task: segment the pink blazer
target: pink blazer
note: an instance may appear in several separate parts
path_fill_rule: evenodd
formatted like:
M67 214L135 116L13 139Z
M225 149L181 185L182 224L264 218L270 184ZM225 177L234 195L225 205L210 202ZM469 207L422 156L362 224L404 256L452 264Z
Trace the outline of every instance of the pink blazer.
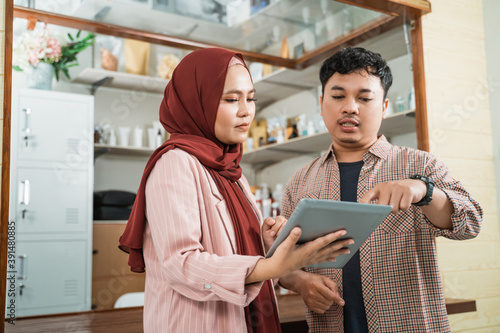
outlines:
M215 183L203 165L193 156L180 149L174 149L163 155L154 168L148 179L146 187L146 210L147 224L144 237L144 256L146 267L146 280L144 314L144 332L179 332L183 333L196 332L247 332L243 309L257 296L263 282L245 286L245 278L253 269L260 257L237 255L232 222L226 204ZM247 181L243 176L240 181L245 193L262 221Z

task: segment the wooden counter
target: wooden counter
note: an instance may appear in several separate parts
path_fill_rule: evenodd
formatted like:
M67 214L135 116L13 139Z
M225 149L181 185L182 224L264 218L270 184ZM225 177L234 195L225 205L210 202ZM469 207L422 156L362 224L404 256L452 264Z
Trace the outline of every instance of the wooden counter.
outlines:
M296 294L289 295L278 295L280 316L280 320L282 323L302 321L305 320L304 303L301 296ZM455 314L476 311L476 304L475 300L453 299L445 299L447 312L449 314Z
M123 308L110 310L94 311L89 311L76 313L20 318L15 321L16 325L5 323L5 332L21 332L25 333L58 332L101 333L133 333L142 332L142 307L136 307L132 308ZM284 332L307 332L307 326L305 323L305 317L302 299L299 295L279 295L278 297L280 316ZM476 311L476 302L472 300L446 299L446 305L448 314L453 314L465 312Z

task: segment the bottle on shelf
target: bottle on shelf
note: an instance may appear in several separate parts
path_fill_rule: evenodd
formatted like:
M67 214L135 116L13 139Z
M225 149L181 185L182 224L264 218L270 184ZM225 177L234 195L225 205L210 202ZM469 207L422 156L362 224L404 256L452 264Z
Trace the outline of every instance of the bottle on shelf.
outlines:
M262 211L263 219L267 219L266 218L271 216L271 205L272 201L270 195L269 189L267 184L263 183L262 185L261 183L262 199Z
M281 214L280 207L278 202L273 202L271 205L271 214L270 216L274 219L276 219L277 216Z
M97 124L94 128L94 143L101 143L102 137L100 128Z
M415 92L414 87L412 87L409 94L408 101L408 110L414 110L416 109Z
M163 141L163 137L162 133L160 129L159 128L157 133L156 140L156 147L158 147L162 145L164 140Z
M255 194L255 198L257 206L261 213L263 212L262 201L262 190L260 189L256 189Z
M272 197L273 201L279 203L280 209L281 207L281 202L282 198L283 186L280 182L275 185L275 189L272 193Z
M397 96L396 100L397 112L401 112L405 110L405 106L404 99L402 96Z
M283 185L279 183L275 185L275 189L272 193L271 215L272 218L276 218L277 216L281 214L281 201L282 197Z
M308 123L307 128L307 135L312 135L316 133L315 127L313 122L311 119Z
M299 136L298 130L297 128L297 124L293 124L292 127L292 132L289 136L288 139L291 139Z
M297 117L297 127L299 136L303 136L307 135L307 130L306 115L304 114L302 114Z
M276 143L283 143L285 141L285 137L283 133L283 130L279 130L277 135L276 138Z
M115 146L117 145L117 141L114 129L112 127L109 131L108 144L110 146Z

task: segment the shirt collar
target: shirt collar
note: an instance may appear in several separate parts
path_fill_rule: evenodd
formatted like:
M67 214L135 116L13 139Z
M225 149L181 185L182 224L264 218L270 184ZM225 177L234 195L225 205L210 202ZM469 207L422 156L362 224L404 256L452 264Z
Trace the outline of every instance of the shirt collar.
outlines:
M363 156L364 161L368 157L367 154L373 155L381 159L386 159L390 151L392 145L389 143L384 135L380 135L377 140ZM321 157L320 162L322 164L326 162L330 158L336 159L334 152L333 142L330 146L329 151Z
M374 155L380 158L381 159L386 159L389 154L392 145L389 143L384 135L380 135L377 140L370 148L367 153Z

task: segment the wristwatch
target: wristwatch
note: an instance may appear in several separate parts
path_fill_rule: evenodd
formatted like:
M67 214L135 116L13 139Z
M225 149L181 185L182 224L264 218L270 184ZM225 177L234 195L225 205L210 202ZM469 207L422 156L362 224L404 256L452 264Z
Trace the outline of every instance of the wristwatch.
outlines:
M426 194L419 202L413 203L412 204L412 205L417 206L424 206L429 205L432 200L432 196L434 187L435 185L431 178L424 176L415 174L409 177L411 179L417 179L422 181L426 184L426 188L427 188Z

